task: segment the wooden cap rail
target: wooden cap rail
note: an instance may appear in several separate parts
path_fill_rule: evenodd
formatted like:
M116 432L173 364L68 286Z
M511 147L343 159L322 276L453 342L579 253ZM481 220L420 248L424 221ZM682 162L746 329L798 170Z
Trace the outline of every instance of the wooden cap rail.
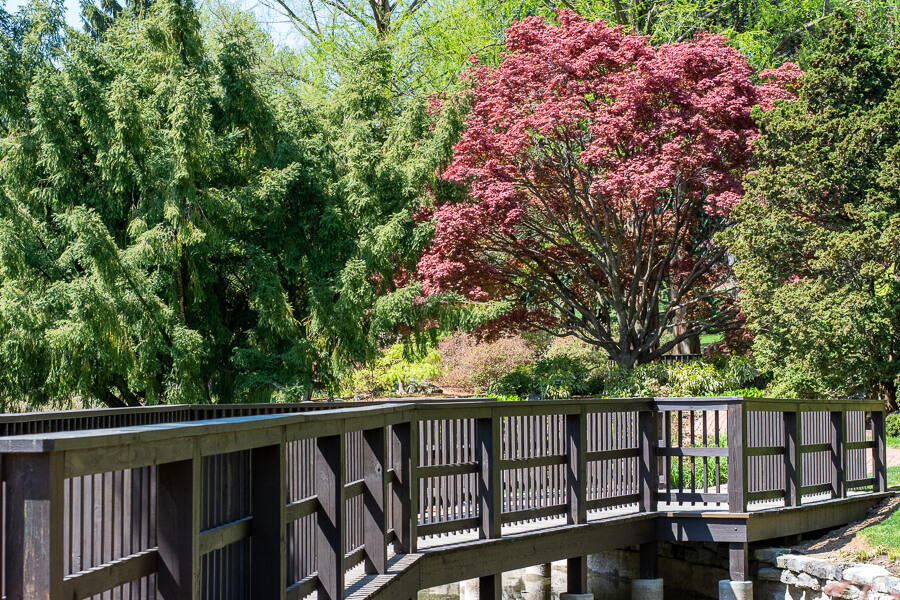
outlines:
M354 404L183 406L2 416L0 430L21 433L0 438L3 522L2 586L8 599L51 600L93 598L110 590L132 599L302 598L316 590L320 600L343 599L346 570L360 563L371 574L386 574L391 543L398 554L413 554L431 537L472 535L472 539L500 539L506 527L554 528L561 523L586 524L590 515L650 512L705 506L740 514L774 501L794 508L815 494L837 499L863 487L877 493L886 489L884 419L880 403L868 401L820 402L723 397L703 398L574 399L532 402L500 402L479 399L407 401Z

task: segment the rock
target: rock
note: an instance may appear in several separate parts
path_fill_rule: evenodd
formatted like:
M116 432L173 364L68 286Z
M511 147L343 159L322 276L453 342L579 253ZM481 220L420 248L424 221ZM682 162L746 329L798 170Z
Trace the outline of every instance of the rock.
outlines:
M758 579L765 581L781 582L781 578L783 571L779 569L773 568L766 568L764 567L759 569L758 575Z
M815 560L805 556L790 554L777 557L776 564L779 568L786 569L796 572L804 571L806 566L810 561Z
M775 564L778 557L790 554L790 550L786 548L766 548L764 549L759 549L755 551L754 556L759 563Z
M395 385L393 391L399 395L431 395L444 393L442 389L434 385L414 377L410 377L405 380L398 381Z
M841 563L835 563L824 560L811 560L805 567L806 572L820 579L833 580L837 580L846 579L846 576L842 575L843 571L848 565Z
M532 393L527 396L526 400L529 401L537 401L541 400L541 396L536 393Z
M883 567L877 565L861 564L856 564L844 570L842 578L853 583L865 585L874 586L877 579L884 577L889 577L890 573Z
M795 586L801 588L817 591L821 589L821 585L819 580L813 576L805 572L801 572L795 573L791 571L783 571L781 575L781 582L786 584Z

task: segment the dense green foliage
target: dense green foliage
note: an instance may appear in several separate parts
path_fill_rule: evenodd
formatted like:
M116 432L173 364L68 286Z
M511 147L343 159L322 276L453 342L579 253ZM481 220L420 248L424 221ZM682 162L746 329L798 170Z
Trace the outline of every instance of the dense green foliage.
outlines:
M889 437L900 437L900 413L893 413L886 416L885 423L886 435Z
M737 222L730 244L737 259L734 269L742 286L741 303L749 332L756 336L753 351L760 367L775 377L770 392L774 396L825 397L869 392L896 406L900 370L900 64L898 46L886 46L865 35L848 20L840 20L812 61L803 82L799 101L757 115L762 135L757 145L758 169L748 177L746 197L733 213Z
M355 71L330 98L315 106L303 102L292 79L261 74L272 51L269 42L244 15L232 14L214 30L204 32L191 2L158 0L144 14L118 20L98 38L68 30L63 41L57 34L59 7L36 4L3 30L3 61L19 67L4 70L0 120L4 127L0 164L0 399L37 405L74 399L116 405L297 398L315 389L335 389L340 374L400 332L410 333L429 311L428 303L413 306L414 284L397 293L396 279L417 260L420 245L412 217L433 157L425 102L415 96L400 104L390 91L391 72L379 47L359 57Z

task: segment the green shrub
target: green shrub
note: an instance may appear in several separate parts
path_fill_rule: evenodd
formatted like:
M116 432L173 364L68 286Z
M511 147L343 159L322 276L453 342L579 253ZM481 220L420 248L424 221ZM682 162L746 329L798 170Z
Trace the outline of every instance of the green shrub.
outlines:
M672 487L690 488L692 484L695 489L704 488L704 460L707 468L705 475L707 487L714 487L716 483L716 466L715 457L696 457L693 471L692 472L690 458L680 458L682 459L673 458L671 464ZM719 457L719 484L725 484L728 480L728 459L724 457ZM681 480L678 465L680 459L682 462L682 470L684 477L684 484L680 486Z
M535 364L535 380L542 398L553 399L584 395L589 393L587 383L590 377L590 371L581 359L564 355L559 355L548 358L544 358Z
M341 387L341 395L350 395L357 392L364 392L369 393L376 389L390 390L396 387L397 383L413 378L423 381L432 381L441 377L443 373L441 366L441 358L437 350L432 349L423 356L415 357L404 356L404 349L403 344L399 343L391 346L375 361L369 367L358 369L344 381Z
M900 413L895 413L887 415L885 419L886 433L887 437L900 437Z
M497 381L490 384L487 388L487 394L498 397L517 396L521 398L525 398L538 391L538 385L535 379L532 366L520 366L505 375Z

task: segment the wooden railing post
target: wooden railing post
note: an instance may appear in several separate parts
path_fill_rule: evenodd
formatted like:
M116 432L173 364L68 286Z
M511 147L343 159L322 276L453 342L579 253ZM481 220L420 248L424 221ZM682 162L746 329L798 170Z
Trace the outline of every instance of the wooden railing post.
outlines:
M7 600L62 600L63 568L64 487L63 458L58 452L37 454L7 454L4 459L7 492L6 501L5 580Z
M784 438L785 442L784 453L785 497L785 506L800 506L802 501L801 495L802 477L802 454L801 450L802 416L798 406L797 412L784 412Z
M847 440L846 418L842 411L835 411L830 413L831 463L831 494L833 498L841 498L846 496L846 491L845 448Z
M251 453L251 505L253 514L252 527L251 572L251 598L285 599L287 571L285 512L287 500L285 466L286 462L285 445L282 443L253 449Z
M587 520L587 418L586 407L582 404L580 412L566 415L566 444L567 466L566 473L567 495L567 523L572 524L585 524ZM587 555L580 555L567 558L567 593L579 594L587 592Z
M651 410L638 412L639 440L639 488L640 500L639 507L641 512L655 512L658 506L659 470L658 450L659 436L658 429L659 417L656 411Z
M747 508L748 471L747 466L747 457L744 446L747 441L747 422L744 401L734 404L729 404L727 410L728 472L728 482L729 512L740 513L746 512Z
M363 450L362 463L365 487L363 498L363 533L365 553L365 571L370 574L384 574L387 569L387 549L385 500L387 495L387 483L385 463L387 452L385 431L383 427L363 431Z
M157 539L159 552L157 581L158 597L162 600L200 600L201 569L199 547L199 538L201 514L201 503L202 461L196 443L192 459L159 465L157 473Z
M418 462L418 422L414 419L409 422L392 424L392 460L393 472L392 497L392 522L396 538L395 551L399 554L417 552L418 498L418 481L416 473Z
M873 411L871 419L873 435L873 474L874 480L873 491L877 493L887 491L886 470L886 444L885 415L883 411Z
M319 506L317 512L317 544L316 549L318 586L317 591L319 600L344 600L344 569L345 497L344 479L345 451L345 435L341 434L316 438L316 492Z
M492 539L501 537L501 524L502 498L500 461L501 457L500 436L501 423L499 409L494 408L490 418L480 418L476 420L476 439L479 468L478 485L479 513L479 539Z
M566 475L567 495L567 524L583 524L587 522L586 498L587 478L586 456L587 434L587 420L586 407L582 404L580 412L566 415L566 444L567 466Z

